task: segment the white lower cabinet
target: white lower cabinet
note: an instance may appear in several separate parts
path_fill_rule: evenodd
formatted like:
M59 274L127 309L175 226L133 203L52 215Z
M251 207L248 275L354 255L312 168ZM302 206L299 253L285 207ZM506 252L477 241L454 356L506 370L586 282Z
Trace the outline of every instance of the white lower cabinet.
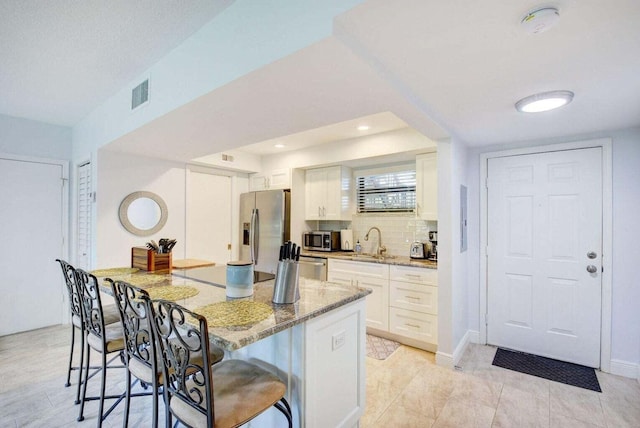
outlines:
M373 263L354 262L342 260L328 259L328 267L327 280L331 282L335 282L343 284L351 284L370 289L374 292L366 297L366 323L367 327L388 331L389 327L389 265Z
M428 268L328 259L328 281L344 284L352 284L374 290L366 299L366 326L379 334L385 333L391 338L413 346L422 347L429 350L434 350L437 343L438 317L438 287L437 270Z
M365 376L365 357L366 351L364 302L358 301L357 303L308 321L305 326L306 333L305 352L307 359L305 398L306 407L305 428L342 427L346 428L355 427L364 412L366 399Z
M364 412L366 400L365 362L366 348L366 330L365 319L366 303L362 298L344 306L340 307L229 353L227 357L250 361L274 371L287 385L286 397L292 408L294 427L313 428L351 428L357 426ZM286 426L282 413L272 407L248 423L249 428L268 428Z
M437 315L438 291L437 287L427 285L411 283L406 283L392 280L390 283L390 306L401 309L411 310L434 315Z
M437 315L433 315L420 312L401 309L394 307L390 307L390 332L399 335L420 341L432 344L437 344Z
M438 305L437 270L395 265L390 267L390 332L399 335L437 346L437 335L438 325L437 321Z

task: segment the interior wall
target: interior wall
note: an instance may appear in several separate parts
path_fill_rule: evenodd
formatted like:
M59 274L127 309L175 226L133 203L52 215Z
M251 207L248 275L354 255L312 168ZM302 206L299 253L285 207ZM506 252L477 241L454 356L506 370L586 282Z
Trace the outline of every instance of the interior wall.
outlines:
M436 364L452 368L454 363L453 358L454 347L453 336L454 312L453 307L452 244L451 240L443 238L452 236L453 221L452 216L452 196L451 192L452 184L453 161L452 144L448 141L438 142L438 160L437 164L438 178L438 233L439 237L438 246L438 350L436 356Z
M469 237L468 270L469 290L468 295L469 311L468 328L473 332L479 331L481 316L479 312L479 289L480 285L479 270L480 263L479 240L479 193L482 183L479 170L480 154L490 152L530 146L530 147L607 137L612 139L613 199L612 308L612 340L611 347L612 371L617 370L619 374L633 376L640 368L640 313L637 309L637 304L640 300L640 289L637 285L637 274L635 267L640 257L640 247L637 243L637 238L640 234L640 224L637 220L637 214L640 210L640 198L637 185L640 181L640 128L636 128L609 132L603 132L580 136L557 138L547 140L471 149L468 161L469 191Z
M185 164L101 150L98 155L97 166L96 234L94 239L95 247L93 264L94 268L101 268L130 266L131 246L145 246L146 242L153 240L157 242L161 238L178 239L173 251L173 258L184 258L185 230ZM124 229L119 220L118 212L121 201L129 194L136 191L149 191L158 194L166 203L168 210L167 224L156 234L144 237L136 236Z
M180 259L185 258L186 230L186 192L187 168L203 172L231 176L231 207L220 207L231 211L231 230L232 258L238 258L239 234L239 226L237 222L239 206L239 194L248 191L249 182L246 175L196 166L190 166L180 163L104 150L100 150L97 157L97 200L95 209L96 227L94 243L94 255L92 264L94 268L125 266L130 266L130 249L134 246L143 246L152 239L157 242L161 238L172 238L178 241L173 250L173 258ZM143 190L154 192L164 199L169 213L166 225L156 234L145 237L138 237L126 231L119 221L118 211L121 201L130 193ZM215 227L216 219L208 219L207 225L199 225L196 227ZM196 198L208 196L195 194L190 196Z
M0 115L0 153L47 158L51 159L70 160L72 151L71 128L53 125L37 121L13 117L5 115Z
M638 187L640 180L640 128L620 132L613 135L613 252L612 259L613 265L612 282L612 361L633 363L640 367L640 312L637 307L640 300L640 288L638 284L637 264L640 259L640 247L637 242L640 235L640 224L637 219L640 208L640 193Z
M461 210L460 189L462 185L469 187L467 165L468 149L464 143L452 139L451 152L451 185L450 189L451 219L451 227L450 234L445 235L445 239L450 239L450 247L452 263L451 270L451 286L452 338L454 365L460 359L466 342L465 336L468 329L468 279L467 275L468 263L468 251L462 252L460 244L461 234Z

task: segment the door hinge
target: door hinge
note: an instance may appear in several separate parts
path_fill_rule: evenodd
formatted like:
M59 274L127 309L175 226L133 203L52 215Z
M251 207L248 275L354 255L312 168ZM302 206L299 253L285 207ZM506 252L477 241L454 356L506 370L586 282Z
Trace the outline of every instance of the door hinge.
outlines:
M230 252L231 248L232 248L230 242L227 246L227 250L229 250Z

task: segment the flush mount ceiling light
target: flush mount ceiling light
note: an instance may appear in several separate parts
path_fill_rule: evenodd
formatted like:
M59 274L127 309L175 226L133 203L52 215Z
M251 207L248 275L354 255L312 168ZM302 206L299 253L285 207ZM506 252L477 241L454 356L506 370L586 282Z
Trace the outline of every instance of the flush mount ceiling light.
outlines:
M558 90L531 95L520 100L515 104L515 108L520 112L533 113L548 111L564 106L572 101L574 94L573 92L564 90Z
M284 144L280 143L276 144L273 146L276 148L284 148L285 146Z
M525 31L530 34L538 34L546 31L555 25L556 25L560 17L558 9L551 7L539 7L529 12L522 18L520 23Z
M370 129L370 126L366 125L361 125L356 128L360 131L365 131Z

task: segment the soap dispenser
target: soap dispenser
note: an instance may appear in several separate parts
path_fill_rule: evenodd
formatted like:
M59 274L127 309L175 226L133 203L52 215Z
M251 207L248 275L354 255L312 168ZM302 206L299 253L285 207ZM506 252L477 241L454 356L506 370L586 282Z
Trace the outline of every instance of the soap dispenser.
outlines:
M355 250L356 254L361 254L362 250L361 243L360 245L359 239L358 239L355 246Z

